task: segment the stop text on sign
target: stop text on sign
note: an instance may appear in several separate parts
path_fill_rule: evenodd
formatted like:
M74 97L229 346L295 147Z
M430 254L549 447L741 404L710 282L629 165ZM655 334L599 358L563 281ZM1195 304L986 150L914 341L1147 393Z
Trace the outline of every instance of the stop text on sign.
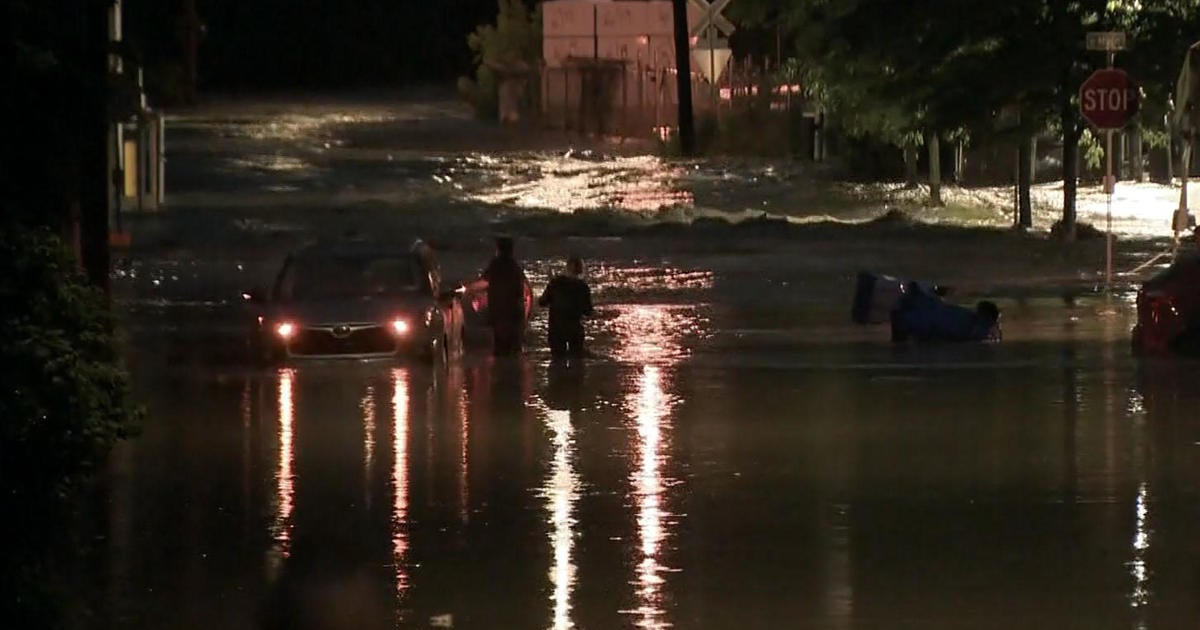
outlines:
M1125 112L1128 108L1129 93L1127 89L1119 88L1095 88L1082 91L1082 97L1083 103L1082 108L1098 112Z
M1139 95L1134 81L1122 70L1110 68L1096 71L1080 86L1079 97L1081 115L1092 125L1099 129L1118 129L1125 126L1138 109Z

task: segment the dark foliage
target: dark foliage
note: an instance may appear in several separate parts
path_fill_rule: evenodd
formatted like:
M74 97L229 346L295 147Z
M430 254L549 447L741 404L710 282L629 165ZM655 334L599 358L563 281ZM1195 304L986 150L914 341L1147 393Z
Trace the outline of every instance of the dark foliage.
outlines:
M116 440L128 435L133 420L126 375L120 366L110 311L104 296L85 283L59 239L47 230L33 230L10 225L0 230L0 304L5 334L0 337L0 363L5 374L0 395L0 484L6 505L42 502L46 497L61 497L98 465Z
M120 365L109 307L101 292L88 285L59 239L49 229L21 227L10 219L16 212L7 213L10 220L0 228L0 317L4 332L0 339L0 511L5 515L6 553L0 555L0 616L8 627L86 627L91 605L83 603L70 584L80 579L72 576L87 549L73 532L79 493L117 440L132 433L139 413L131 408L126 376Z

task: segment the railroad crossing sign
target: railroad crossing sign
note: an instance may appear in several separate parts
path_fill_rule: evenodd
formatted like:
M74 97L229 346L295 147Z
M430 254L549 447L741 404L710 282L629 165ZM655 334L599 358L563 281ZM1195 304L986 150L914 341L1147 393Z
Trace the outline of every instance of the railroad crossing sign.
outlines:
M1120 129L1126 125L1131 117L1139 110L1139 96L1136 84L1122 69L1107 68L1095 71L1081 86L1079 93L1080 109L1082 116L1097 129L1104 130Z
M728 38L734 31L736 26L720 13L729 5L732 0L695 0L689 0L690 4L700 10L702 19L690 29L689 37L698 37L711 27L715 27L719 32Z

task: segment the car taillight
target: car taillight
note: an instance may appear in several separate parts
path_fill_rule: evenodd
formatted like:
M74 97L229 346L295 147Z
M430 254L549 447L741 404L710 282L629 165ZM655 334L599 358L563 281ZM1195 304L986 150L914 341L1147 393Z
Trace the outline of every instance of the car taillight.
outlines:
M1146 306L1149 313L1156 322L1169 315L1175 315L1177 314L1172 297L1165 294L1149 294L1144 296Z
M400 318L396 318L391 321L390 324L391 331L395 334L400 335L404 335L408 333L409 329L409 325L407 321Z
M275 331L278 336L283 339L288 339L296 332L296 326L291 322L282 322L276 325Z

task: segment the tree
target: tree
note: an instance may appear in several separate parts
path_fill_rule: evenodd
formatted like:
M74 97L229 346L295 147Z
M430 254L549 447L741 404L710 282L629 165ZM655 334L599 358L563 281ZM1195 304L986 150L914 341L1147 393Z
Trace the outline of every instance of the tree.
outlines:
M931 152L938 150L935 140L948 130L985 134L1004 105L1020 103L1020 124L1014 131L1023 154L1032 151L1032 137L1054 126L1063 137L1063 233L1073 239L1079 142L1084 131L1076 100L1078 85L1104 59L1083 49L1088 30L1124 29L1139 42L1130 50L1129 63L1145 84L1157 86L1147 93L1163 94L1160 86L1171 85L1183 49L1200 27L1197 8L1193 0L1012 0L1000 3L981 0L792 0L771 12L771 0L747 0L742 14L753 20L780 19L795 36L792 48L804 67L808 94L839 117L849 132L869 135L911 148L924 139ZM1030 180L1029 155L1020 155L1022 197L1027 199ZM1156 108L1167 102L1159 95L1154 96Z
M837 115L850 134L874 136L905 148L907 164L914 164L915 148L924 145L930 153L930 200L940 205L940 146L943 136L952 132L960 136L964 130L989 120L991 105L1000 99L992 84L980 78L985 69L993 64L1003 41L994 34L1010 16L998 12L977 11L984 3L973 0L939 0L931 2L876 0L795 0L780 14L796 37L796 52L805 68L805 83L810 96Z
M542 26L540 5L531 11L521 0L498 0L498 14L495 24L481 25L468 36L468 46L473 53L476 67L475 78L461 77L458 82L459 91L475 108L477 115L486 119L496 119L498 112L498 85L495 68L536 68L542 57Z

